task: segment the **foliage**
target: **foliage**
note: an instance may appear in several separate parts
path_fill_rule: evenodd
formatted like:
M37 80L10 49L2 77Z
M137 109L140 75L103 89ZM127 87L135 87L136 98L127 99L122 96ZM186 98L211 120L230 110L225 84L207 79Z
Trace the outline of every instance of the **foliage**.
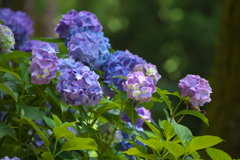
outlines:
M101 70L90 71L91 66L79 66L75 69L73 65L67 64L63 72L59 70L55 73L56 77L51 78L50 83L36 83L31 79L34 77L46 78L49 70L56 71L51 69L52 65L45 58L52 54L41 50L40 45L36 45L33 51L35 56L41 57L44 61L39 63L44 66L44 70L41 74L31 75L34 71L28 72L32 63L31 54L14 50L10 54L0 53L1 68L0 69L0 134L0 157L7 156L11 158L16 156L22 159L44 159L97 159L101 160L112 159L120 160L129 159L145 159L156 160L161 159L182 160L197 159L204 158L199 151L204 150L214 160L219 159L219 156L227 159L231 159L225 152L211 147L223 141L221 138L211 135L193 136L191 131L185 126L180 124L181 120L187 114L195 116L199 118L208 125L208 121L204 114L200 113L200 106L195 106L199 111L189 110L191 104L188 97L184 97L178 92L172 93L154 86L151 93L144 91L151 88L141 81L143 79L152 84L156 84L152 79L143 73L139 76L140 71L134 72L135 79L133 84L137 86L138 82L144 86L140 89L129 84L126 90L118 90L113 83L107 86L104 82L103 71ZM158 120L158 123L145 117L144 113L140 114L138 108L142 106L149 110L155 102L166 104L165 108L159 108L164 110L166 115L166 119ZM56 54L58 59L68 57L65 40L57 38L40 38L40 40L47 41L58 44L59 53ZM147 63L138 57L132 55L126 60L130 60L127 69L133 69L134 65L130 67L130 61L134 62L139 60L143 63ZM107 88L101 92L101 99L94 98L95 89L100 86ZM119 72L116 78L122 79L123 83L130 81L127 76L132 73L122 74ZM150 130L143 130L140 126L134 125L141 120L145 122ZM176 107L172 105L171 98L176 97L180 100ZM127 123L121 116L125 113L131 121ZM184 101L186 105L186 110L179 110L179 107ZM133 98L127 93L131 91L134 97L139 96L145 99ZM74 99L74 103L67 103L66 99ZM61 86L61 93L56 88L57 85ZM127 67L122 65L121 71ZM34 50L38 50L37 55ZM111 92L107 96L106 92ZM130 52L125 54L131 55ZM48 48L52 48L48 44Z

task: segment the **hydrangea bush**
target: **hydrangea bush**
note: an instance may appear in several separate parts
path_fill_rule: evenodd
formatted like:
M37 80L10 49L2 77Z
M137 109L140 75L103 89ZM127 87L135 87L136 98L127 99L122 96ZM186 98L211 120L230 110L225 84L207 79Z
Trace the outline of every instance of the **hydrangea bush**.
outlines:
M179 92L171 92L161 89L161 76L158 72L156 66L138 56L131 53L127 50L123 51L112 49L108 39L102 32L103 28L95 14L85 11L76 12L74 9L63 15L55 30L59 34L59 38L41 38L30 41L29 36L33 32L32 21L28 15L20 11L14 12L9 8L0 9L0 18L4 24L0 24L0 160L52 160L56 159L65 160L89 159L94 160L124 160L128 159L137 160L143 159L150 160L178 160L205 159L210 158L214 160L228 160L232 159L227 153L212 147L223 141L220 137L210 135L194 136L188 128L180 123L186 114L198 117L208 126L209 122L205 115L201 113L201 106L211 101L210 95L212 90L207 80L197 75L189 74L178 82ZM166 118L152 119L150 108L155 107L160 111L164 111ZM180 102L175 106L170 100L176 96ZM198 150L205 151L204 155ZM15 40L15 50L13 50Z

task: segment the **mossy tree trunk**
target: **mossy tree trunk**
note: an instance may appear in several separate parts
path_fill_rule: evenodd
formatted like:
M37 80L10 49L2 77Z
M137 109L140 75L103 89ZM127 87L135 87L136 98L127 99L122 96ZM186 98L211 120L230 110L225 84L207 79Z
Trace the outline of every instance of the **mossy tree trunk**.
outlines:
M220 39L216 53L213 74L213 80L211 84L213 89L212 100L206 107L207 112L210 123L210 127L204 127L203 130L204 134L210 134L219 136L226 141L222 142L219 146L220 149L222 149L228 153L234 158L240 158L240 1L236 0L225 0L223 4L223 13L222 18L220 35Z

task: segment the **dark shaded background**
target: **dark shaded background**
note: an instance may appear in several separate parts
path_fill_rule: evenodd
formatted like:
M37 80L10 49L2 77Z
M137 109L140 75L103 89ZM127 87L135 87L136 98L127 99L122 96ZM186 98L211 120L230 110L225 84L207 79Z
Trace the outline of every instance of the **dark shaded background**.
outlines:
M226 84L239 84L240 79L239 75L240 67L238 62L239 58L240 48L233 47L238 45L240 34L240 24L234 22L240 21L240 1L228 0L204 0L200 1L186 0L81 0L15 0L0 0L2 7L9 7L14 10L21 10L28 13L34 21L34 26L35 32L32 38L41 37L58 37L53 31L62 15L73 9L80 11L85 10L96 14L103 26L104 35L109 38L112 46L115 50L128 50L134 54L141 56L149 62L156 65L162 77L159 81L158 86L163 89L171 91L179 91L177 85L179 80L189 74L196 74L208 80L213 88L213 102L206 105L203 109L207 111L207 115L210 119L210 127L203 127L203 134L209 134L209 129L211 134L218 135L222 138L227 140L221 147L236 158L239 158L240 147L231 142L240 142L240 137L233 135L240 135L237 128L239 128L240 112L233 108L240 108L238 89L240 85L228 87ZM194 135L199 135L202 122L193 117L186 117L182 122L192 130ZM152 114L155 119L165 119L162 110L165 104L155 104ZM236 101L230 111L227 106L233 101ZM225 93L230 96L223 100ZM228 78L229 73L231 76L231 82ZM232 112L237 113L232 116ZM229 132L233 134L225 134Z

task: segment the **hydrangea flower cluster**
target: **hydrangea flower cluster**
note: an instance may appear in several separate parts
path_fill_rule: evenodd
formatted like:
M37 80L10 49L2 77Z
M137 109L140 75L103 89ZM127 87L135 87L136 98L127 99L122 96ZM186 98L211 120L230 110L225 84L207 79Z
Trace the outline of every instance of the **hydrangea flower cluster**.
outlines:
M136 109L136 112L139 113L137 114L141 116L149 122L151 122L151 114L150 110L148 110L143 107L140 107ZM132 123L131 119L127 116L125 112L124 111L121 117L122 120L126 122L131 124ZM139 117L135 125L137 127L142 128L144 121Z
M58 69L58 58L57 58L55 49L48 43L44 42L42 42L34 48L32 52L32 62L30 66L31 78L31 82L35 84L46 84L50 82L52 78L55 78L56 76L56 72Z
M80 33L88 30L94 32L101 32L102 30L102 26L99 21L95 14L92 13L87 11L82 11L78 12L75 10L71 10L66 14L62 15L63 19L61 19L55 30L59 35L59 37L69 39L71 36L77 34L75 33Z
M12 48L14 48L15 41L13 33L10 28L1 24L0 25L0 47L3 53L10 53Z
M72 58L80 60L83 63L92 69L95 70L101 69L102 65L106 60L109 55L110 44L108 43L109 39L103 36L103 32L96 33L87 31L85 32L77 33L76 35L72 36L70 40L67 44L68 50L69 50L69 54Z
M93 106L99 103L102 97L102 91L100 85L98 81L99 76L94 72L90 71L89 67L85 66L70 69L66 69L62 72L61 73L59 83L56 87L61 96L61 100L67 104L71 106L83 105L92 106Z
M127 80L124 82L122 82L123 88L127 93L127 96L132 99L135 100L140 100L140 103L145 102L149 102L151 98L152 94L153 93L157 90L156 89L153 79L149 77L147 77L142 73L144 72L136 71L138 72L133 72L127 75Z
M161 77L161 75L159 74L155 65L148 63L142 63L144 64L139 64L134 67L132 71L133 72L135 72L140 71L144 73L144 75L149 77L153 79L155 85L156 85L158 81Z
M197 107L198 106L203 106L205 102L211 102L210 93L212 93L212 89L209 84L208 81L201 77L197 75L188 74L185 78L181 79L178 85L178 86L180 89L183 98L189 96L190 102L191 102L193 106Z
M5 158L0 159L1 160L19 160L21 159L15 156L13 158L9 158L8 156L3 157Z
M26 42L25 41L24 45L19 48L20 51L27 52L32 52L32 50L33 50L35 46L39 45L41 42L40 40L30 40ZM49 43L55 50L57 53L59 51L57 45L54 43Z
M125 51L115 51L114 54L110 54L106 61L103 65L103 67L102 69L104 73L103 75L104 79L104 83L108 86L109 86L112 84L114 84L116 88L120 91L124 91L123 90L122 82L124 82L124 79L116 77L114 76L124 76L124 77L131 72L135 65L143 63L146 63L146 61L136 55L134 55L127 50Z
M108 122L109 123L106 123L102 125L100 125L99 130L99 135L101 136L101 140L102 140L107 143L109 143L110 142L112 143L110 144L113 144L121 142L122 137L123 139L122 134L120 130L117 130L115 134L114 133L114 132L115 128ZM112 140L112 139L112 135L114 134L114 139ZM111 142L111 141L111 140L113 141Z
M85 65L79 61L75 62L75 60L70 58L66 58L68 59L59 59L58 62L59 72L62 72L66 69L73 69L78 68L86 66Z
M4 25L8 26L12 31L14 33L14 37L16 42L15 47L15 49L17 49L27 41L29 36L32 35L33 31L33 22L29 16L25 13L20 11L15 12L7 8L3 8L1 9L0 10L0 18L4 23Z

